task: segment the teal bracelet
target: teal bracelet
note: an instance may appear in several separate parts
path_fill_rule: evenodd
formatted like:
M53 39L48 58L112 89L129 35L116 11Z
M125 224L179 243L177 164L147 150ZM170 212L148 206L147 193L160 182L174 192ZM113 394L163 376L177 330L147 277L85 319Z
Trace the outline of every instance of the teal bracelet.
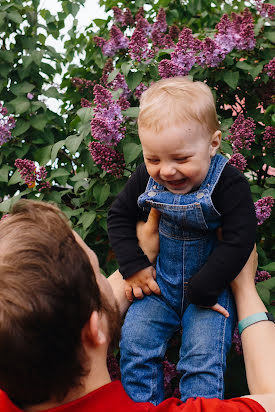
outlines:
M245 328L261 321L271 321L275 323L275 320L272 314L268 312L261 312L249 316L246 318L245 318L238 323L239 334L241 335L241 334Z

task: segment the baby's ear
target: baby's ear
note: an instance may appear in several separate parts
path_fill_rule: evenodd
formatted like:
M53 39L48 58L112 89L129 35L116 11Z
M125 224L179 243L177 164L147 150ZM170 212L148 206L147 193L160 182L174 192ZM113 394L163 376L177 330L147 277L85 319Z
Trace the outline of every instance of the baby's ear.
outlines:
M218 148L220 147L222 134L220 130L216 130L211 137L210 146L210 156L213 157L214 157L217 152Z

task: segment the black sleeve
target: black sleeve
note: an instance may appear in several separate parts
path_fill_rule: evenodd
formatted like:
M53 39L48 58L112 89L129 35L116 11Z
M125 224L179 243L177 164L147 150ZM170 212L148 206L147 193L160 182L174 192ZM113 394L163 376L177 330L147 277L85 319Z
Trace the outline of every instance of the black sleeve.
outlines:
M212 195L212 200L215 207L221 215L222 219L222 231L223 241L218 241L217 245L208 259L207 263L194 275L189 284L187 293L191 303L207 306L211 306L217 303L217 297L224 289L239 273L245 264L254 246L256 238L256 227L257 223L254 205L251 194L249 184L244 175L231 165L227 164L224 169Z
M137 202L138 197L145 191L149 176L144 163L137 167L136 171L131 176L126 184L124 189L119 194L111 206L108 215L107 223L108 227L108 234L110 242L119 264L119 270L125 279L142 269L151 265L147 257L139 246L136 234L136 223L140 220L146 220L148 213L146 214L138 207Z

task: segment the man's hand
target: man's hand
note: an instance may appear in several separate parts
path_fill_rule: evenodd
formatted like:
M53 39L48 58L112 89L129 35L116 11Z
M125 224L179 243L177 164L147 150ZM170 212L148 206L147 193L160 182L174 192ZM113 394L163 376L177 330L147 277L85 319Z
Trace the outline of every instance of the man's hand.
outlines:
M151 266L148 267L137 272L129 278L125 280L125 293L127 298L131 303L133 300L133 296L139 299L143 299L143 293L149 296L152 292L159 295L161 293L158 285L155 280L156 278L156 273L155 269Z
M139 241L139 245L148 258L151 263L154 263L156 259L159 252L159 233L158 228L160 217L160 212L152 207L146 223L142 221L138 222L136 228L137 236Z

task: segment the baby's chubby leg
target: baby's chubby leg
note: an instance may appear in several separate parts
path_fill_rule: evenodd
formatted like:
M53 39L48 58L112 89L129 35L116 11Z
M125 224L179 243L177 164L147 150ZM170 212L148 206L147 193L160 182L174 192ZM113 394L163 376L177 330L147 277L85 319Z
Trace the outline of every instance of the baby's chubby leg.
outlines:
M146 296L141 300L135 300L127 312L122 331L120 346L122 383L129 396L136 402L151 402L156 405L160 403L164 397L164 388L162 363L166 350L168 341L176 330L180 327L180 317L167 304L161 297L155 295Z
M226 356L231 346L232 336L236 322L236 317L235 304L230 290L226 289L219 297L218 302L223 307L229 312L230 316L227 318L221 314L210 309L204 309L192 304L189 305L183 315L182 322L182 326L183 330L180 357L177 368L182 375L180 383L181 400L186 401L189 397L223 398L224 394L224 374L226 366Z

